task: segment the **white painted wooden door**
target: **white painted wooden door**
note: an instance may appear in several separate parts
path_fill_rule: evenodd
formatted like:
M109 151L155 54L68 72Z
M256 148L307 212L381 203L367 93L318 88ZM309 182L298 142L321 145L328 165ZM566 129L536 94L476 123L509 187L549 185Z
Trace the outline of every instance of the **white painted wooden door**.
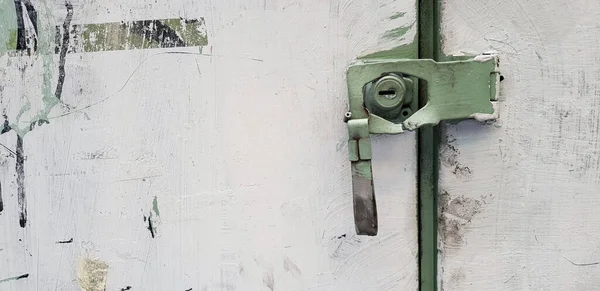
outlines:
M600 115L599 26L600 2L584 0L570 1L479 1L457 0L444 2L442 12L443 48L445 54L476 53L492 49L498 51L501 59L501 71L506 78L501 85L500 120L487 126L471 121L443 125L443 141L440 151L441 166L440 179L440 236L439 279L442 290L600 290L600 160L599 128Z
M353 226L350 165L346 146L347 134L342 118L347 109L345 69L356 57L413 43L416 35L416 6L414 1L312 1L308 0L248 1L99 0L95 1L2 0L2 40L9 45L23 40L21 51L0 50L0 103L6 130L0 137L0 180L3 209L0 213L0 290L335 290L417 290L416 146L414 133L374 139L374 165L380 228L378 237L355 236ZM173 42L171 48L152 48L136 25L159 25L145 20L167 19L179 23L184 27L194 24L205 31L206 45L196 46ZM11 39L11 26L12 13L20 14L23 38ZM131 33L135 27L141 35L119 34L122 28ZM29 13L33 8L38 13L35 19Z

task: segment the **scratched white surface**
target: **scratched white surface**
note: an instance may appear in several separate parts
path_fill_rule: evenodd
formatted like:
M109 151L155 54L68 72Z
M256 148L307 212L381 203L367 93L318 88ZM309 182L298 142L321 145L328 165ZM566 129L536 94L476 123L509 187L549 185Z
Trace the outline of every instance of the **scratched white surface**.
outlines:
M378 237L355 237L352 213L350 166L347 160L346 131L342 118L347 108L345 68L353 58L411 42L417 29L413 27L403 36L384 36L387 30L414 24L416 12L413 1L117 1L101 0L87 2L74 0L73 24L173 18L205 18L209 44L205 47L67 54L65 86L61 103L52 110L50 124L40 125L24 136L25 174L28 220L26 228L19 227L14 154L1 147L0 172L4 210L0 215L0 280L29 273L27 278L0 282L0 290L80 290L77 279L80 260L87 258L108 263L106 290L417 290L416 154L414 134L374 139L374 167L380 224ZM11 123L28 101L33 109L24 115L31 119L41 104L42 58L3 57L0 62L1 106ZM42 22L61 26L66 13L63 2L35 2ZM0 136L0 142L14 152L17 134L13 131ZM156 231L153 239L144 218L152 213ZM52 64L52 93L57 79L56 55ZM154 196L158 203L159 215L152 209ZM55 243L73 238L73 243Z
M597 66L600 61L600 1L476 1L459 0L445 2L443 13L444 53L499 51L502 72L507 77L502 83L500 121L491 125L480 125L474 121L444 126L446 142L442 145L442 159L440 188L443 212L440 235L444 237L441 245L439 278L444 290L598 290L600 286L600 125L600 71Z

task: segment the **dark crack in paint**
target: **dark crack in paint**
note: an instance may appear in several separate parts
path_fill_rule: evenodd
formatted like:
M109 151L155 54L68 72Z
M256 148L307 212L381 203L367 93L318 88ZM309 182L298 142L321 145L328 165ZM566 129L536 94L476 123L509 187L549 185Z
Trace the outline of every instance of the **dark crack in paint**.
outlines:
M3 199L2 192L2 186L0 182L0 214L4 209Z
M67 2L65 6L67 10L67 15L64 21L63 26L64 31L62 39L61 50L60 48L58 71L59 69L59 75L57 85L55 91L55 96L59 101L62 96L63 86L65 78L65 60L69 44L70 36L69 28L73 17L73 5Z
M26 50L30 56L37 48L37 36L38 32L37 25L37 13L30 0L14 0L15 10L17 21L17 37L16 50ZM26 24L26 20L32 24L34 32L29 30ZM27 19L24 18L25 16L23 9L24 7L25 9Z
M17 187L17 194L19 209L19 223L22 228L26 227L27 219L27 207L25 185L25 179L24 162L25 160L23 150L23 138L19 135L17 135L17 141L15 153L16 153L16 171L17 179L16 177Z
M269 290L274 291L274 277L273 272L271 269L270 271L266 271L263 273L263 277L262 279L263 283Z
M156 228L157 222L156 224L154 220L158 218L160 213L158 207L158 203L156 195L153 200L152 207L152 208L149 212L149 214L147 218L144 214L144 221L148 224L146 228L150 231L152 238L155 238L156 234Z
M18 50L22 50L26 49L26 43L24 19L23 18L22 4L21 0L15 0L14 3L17 22L17 38L16 49Z
M152 216L151 213L147 220L148 222L147 230L148 229L150 231L152 239L153 238L155 238L154 225L153 227L152 218L151 220Z
M49 124L49 121L41 119L40 120L34 121L29 124L29 131L33 131L34 130L37 125L38 127L44 124Z
M17 276L11 277L3 279L0 280L0 284L1 283L14 280L16 281L17 280L24 279L29 277L29 274L27 273L19 276Z
M56 243L59 244L68 244L73 242L73 238L68 239L70 240L57 241Z

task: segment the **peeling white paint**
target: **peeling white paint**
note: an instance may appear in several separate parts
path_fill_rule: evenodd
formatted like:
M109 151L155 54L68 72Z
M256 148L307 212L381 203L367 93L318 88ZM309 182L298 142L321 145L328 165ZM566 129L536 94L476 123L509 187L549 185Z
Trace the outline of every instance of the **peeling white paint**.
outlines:
M483 62L481 63L491 60L493 60L496 56L489 54L482 54L474 57L473 60L477 62Z
M31 277L0 286L1 291L45 290L48 285L57 290L74 290L94 276L105 277L106 291L119 290L131 285L133 291L196 290L311 290L318 291L417 290L416 134L373 137L374 163L380 229L377 237L356 237L352 218L351 175L346 146L347 130L342 118L347 109L345 71L349 62L359 56L410 43L416 34L414 1L246 1L99 0L73 2L73 23L79 24L178 18L205 19L209 45L202 49L198 47L66 54L63 100L48 113L50 123L34 128L23 137L29 222L23 230L18 223L16 191L14 184L15 159L0 148L8 157L0 170L5 209L0 216L0 248L4 248L0 279L28 272ZM0 109L13 123L21 108L30 103L32 109L21 117L22 128L42 109L43 59L9 58L0 70ZM52 31L63 22L66 14L64 4L47 3L50 19ZM156 196L161 210L157 237L151 238L147 220ZM84 263L77 272L78 257L99 258L109 267L88 268ZM16 136L13 131L0 135L0 143L14 150ZM402 35L383 37L388 30L406 26L411 28ZM57 68L49 66L49 85L56 85ZM74 238L72 243L56 244Z
M493 107L494 111L492 114L480 113L474 113L468 117L476 120L480 122L492 121L497 119L501 116L499 116L500 105L499 107L499 102L491 102Z
M498 117L499 116L495 113L491 114L478 113L476 113L469 116L469 118L471 118L481 122L483 122L497 119Z
M443 138L439 190L457 203L440 208L442 218L452 213L451 206L475 214L465 223L441 225L440 237L447 237L440 244L439 279L440 289L445 291L514 290L598 290L600 223L598 191L600 183L600 117L599 113L600 72L596 61L600 55L598 18L600 13L600 2L583 0L569 1L483 1L456 0L444 1L442 19L444 53L496 50L500 58L500 69L505 79L500 85L502 102L497 102L502 117L490 125L467 121L456 124L442 124ZM472 201L476 209L458 201Z

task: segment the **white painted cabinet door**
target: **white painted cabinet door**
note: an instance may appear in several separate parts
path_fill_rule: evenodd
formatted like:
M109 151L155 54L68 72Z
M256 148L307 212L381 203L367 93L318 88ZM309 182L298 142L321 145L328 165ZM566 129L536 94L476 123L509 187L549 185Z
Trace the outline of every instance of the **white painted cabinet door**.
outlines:
M468 121L443 126L443 142L440 149L441 168L440 179L440 244L439 281L443 290L600 290L600 82L600 42L600 2L583 0L571 1L478 1L458 0L444 2L442 11L443 47L445 54L476 53L492 49L498 51L501 59L501 71L506 78L501 84L500 121L486 125Z
M0 184L3 209L0 213L0 290L181 290L418 290L418 256L415 134L374 138L374 168L380 229L377 237L356 236L352 216L351 175L343 116L347 109L345 68L356 57L413 43L416 38L416 6L414 1L311 1L243 1L103 0L91 1L1 1L2 54L0 61L0 105L4 119L0 139ZM11 39L15 19L20 19L21 35ZM5 49L16 44L21 49L16 52ZM566 256L574 262L584 258Z

